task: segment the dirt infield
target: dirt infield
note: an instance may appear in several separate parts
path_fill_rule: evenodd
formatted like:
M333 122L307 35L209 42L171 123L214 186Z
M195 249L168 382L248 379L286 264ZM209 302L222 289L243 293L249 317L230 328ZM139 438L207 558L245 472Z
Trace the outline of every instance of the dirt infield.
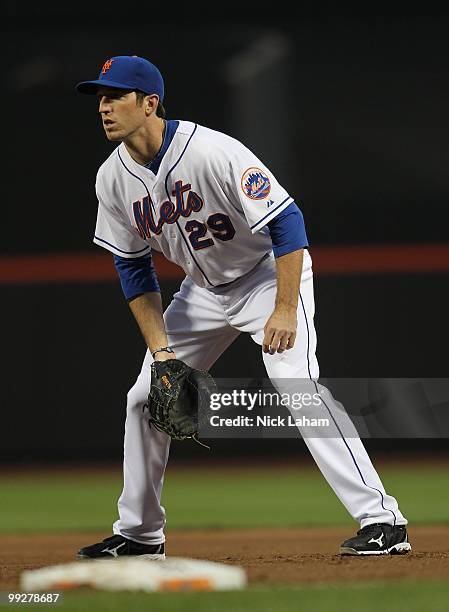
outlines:
M336 552L341 541L353 534L346 528L322 529L230 530L188 531L174 531L170 533L167 548L167 555L200 558L242 566L247 570L250 581L254 583L298 583L403 579L449 579L449 526L421 526L410 528L410 535L413 551L404 556L358 558L350 557L340 557ZM0 556L0 590L17 590L19 586L19 576L23 570L72 561L78 548L102 539L110 534L72 533L56 535L3 535Z

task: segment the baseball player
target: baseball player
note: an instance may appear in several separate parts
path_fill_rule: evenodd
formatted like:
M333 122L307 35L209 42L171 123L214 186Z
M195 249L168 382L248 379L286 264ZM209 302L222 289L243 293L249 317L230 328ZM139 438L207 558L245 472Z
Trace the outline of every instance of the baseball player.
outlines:
M113 536L78 551L78 558L114 557L134 554L151 559L165 558L165 511L160 501L171 438L148 424L147 398L150 384L150 366L153 360L179 359L198 369L208 370L241 332L248 333L261 348L264 365L271 380L318 379L312 265L303 217L292 196L282 187L268 168L240 142L224 134L187 121L165 119L163 79L157 67L145 59L135 56L116 56L106 61L97 79L77 84L78 92L96 95L106 138L119 144L97 172L96 189L99 206L94 242L112 252L123 291L148 347L141 372L128 394L124 447L124 487L118 502L119 519L113 524ZM329 416L337 432L335 436L307 435L304 439L321 472L354 519L361 524L356 536L342 543L341 554L368 555L404 553L411 549L407 536L406 523L395 498L387 494L358 436L346 437L344 423L338 421L329 406ZM162 313L160 292L152 261L152 250L161 251L167 259L181 266L186 276L166 311Z

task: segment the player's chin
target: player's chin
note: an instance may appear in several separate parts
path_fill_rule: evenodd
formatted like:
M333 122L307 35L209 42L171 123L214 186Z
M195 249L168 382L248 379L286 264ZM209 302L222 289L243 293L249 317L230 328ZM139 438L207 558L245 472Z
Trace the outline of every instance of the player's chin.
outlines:
M105 133L108 140L114 142L123 140L123 135L120 131L116 130L118 131L105 130Z
M125 135L123 130L118 127L112 126L104 126L104 131L106 136L109 141L119 141L123 140L124 135Z

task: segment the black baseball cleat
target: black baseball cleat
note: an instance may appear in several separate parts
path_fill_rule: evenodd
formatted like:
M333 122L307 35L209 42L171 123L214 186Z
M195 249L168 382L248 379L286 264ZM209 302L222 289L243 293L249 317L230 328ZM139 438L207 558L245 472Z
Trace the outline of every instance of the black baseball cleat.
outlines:
M126 538L120 535L113 535L105 539L101 542L85 547L79 550L77 555L77 559L88 559L111 558L116 558L124 556L138 556L141 558L151 560L161 560L165 559L165 547L164 543L153 545L149 545L141 544Z
M384 523L374 523L366 526L358 531L356 536L345 541L341 544L340 551L340 555L382 555L405 554L411 550L411 546L408 540L406 527L402 525L396 526Z

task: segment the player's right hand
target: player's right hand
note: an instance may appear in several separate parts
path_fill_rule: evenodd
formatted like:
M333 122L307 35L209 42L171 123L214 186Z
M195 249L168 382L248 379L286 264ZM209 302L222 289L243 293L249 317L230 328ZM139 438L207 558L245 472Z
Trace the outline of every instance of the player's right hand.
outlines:
M296 339L297 321L296 309L291 309L283 307L276 307L264 327L264 338L262 346L264 353L274 354L275 352L282 353L286 350L293 348Z

